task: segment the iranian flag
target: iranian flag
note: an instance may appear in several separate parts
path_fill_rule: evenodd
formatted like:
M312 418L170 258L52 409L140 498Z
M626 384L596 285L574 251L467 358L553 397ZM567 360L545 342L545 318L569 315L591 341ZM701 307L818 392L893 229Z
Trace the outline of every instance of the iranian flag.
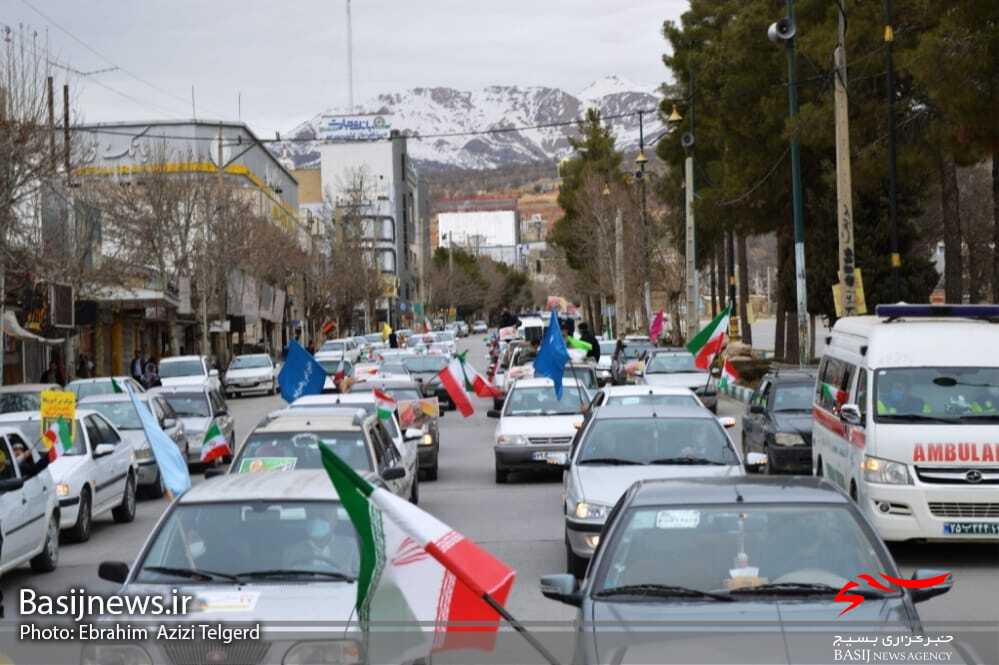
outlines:
M64 454L70 451L73 447L72 438L69 425L64 418L60 417L53 421L43 435L49 461L53 462Z
M705 370L710 367L713 360L724 346L731 313L730 305L721 312L687 344L687 348L695 357L695 366Z
M200 459L201 463L209 463L215 460L232 454L229 444L216 423L213 422L206 432L202 442L201 454Z
M111 377L111 381L112 391L115 394L122 394L125 392L122 388L118 383L114 377Z
M480 374L477 371L473 366L465 361L465 353L459 354L459 358L466 380L466 384L478 397L487 398L491 397L498 398L503 394L488 380Z
M333 379L335 385L338 384L344 380L345 376L344 356L341 354L338 365L335 371Z
M739 374L733 365L730 360L726 359L723 366L719 384L721 387L726 388L735 385L740 378Z
M821 393L825 401L832 402L837 406L840 406L845 403L848 397L848 393L826 382L821 382Z
M393 412L397 409L397 404L394 398L386 392L376 388L373 392L377 407L377 415L380 420L386 420L391 419Z
M465 377L461 361L457 359L452 359L449 364L440 371L438 376L453 403L464 417L469 417L475 412L465 388Z
M370 639L371 648L392 652L370 657L368 662L398 662L417 659L434 651L471 648L489 650L494 647L499 615L483 598L486 593L500 606L505 606L516 572L473 542L414 505L383 489L375 487L359 475L324 444L319 443L322 462L357 533L360 561L357 585L356 607L362 628L374 632L379 624L392 624L391 635L384 639ZM410 626L412 631L400 637L399 632Z

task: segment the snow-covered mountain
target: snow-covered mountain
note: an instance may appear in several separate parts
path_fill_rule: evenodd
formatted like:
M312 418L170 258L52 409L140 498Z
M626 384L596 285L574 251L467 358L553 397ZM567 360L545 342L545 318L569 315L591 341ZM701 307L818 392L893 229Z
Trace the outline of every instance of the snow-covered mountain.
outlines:
M639 138L638 110L654 110L659 102L654 87L637 85L614 76L597 80L575 95L556 88L541 87L493 86L473 91L463 91L446 87L416 88L400 93L382 94L358 106L359 112L390 116L391 127L411 137L408 143L410 156L427 170L444 170L453 168L492 169L561 159L570 152L568 137L577 134L574 125L524 130L513 128L569 122L581 118L588 106L599 108L613 128L619 147L629 151L637 149ZM319 166L318 144L302 140L316 138L324 116L343 114L343 109L328 110L301 124L284 136L297 139L271 144L274 151L285 162L298 168ZM655 114L645 114L645 129L647 137L663 129ZM482 130L505 130L487 134L474 134Z

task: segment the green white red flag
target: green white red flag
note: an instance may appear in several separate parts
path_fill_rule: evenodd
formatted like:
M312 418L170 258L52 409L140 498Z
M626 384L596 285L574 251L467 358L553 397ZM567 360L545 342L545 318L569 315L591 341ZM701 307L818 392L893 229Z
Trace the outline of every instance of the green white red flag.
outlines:
M69 425L65 419L61 417L54 420L43 434L43 438L47 451L48 459L52 462L71 450L73 446L71 433Z
M232 455L232 452L228 443L217 424L213 422L206 432L202 444L200 460L203 463L209 463L219 458Z
M438 377L454 405L464 417L469 417L474 413L474 409L467 393L465 385L466 380L461 361L455 358L439 372Z
M719 385L724 388L734 386L740 378L739 374L729 359L726 359L723 365Z
M373 392L376 401L378 418L382 420L387 420L392 417L392 413L396 410L397 406L396 400L390 395L381 390L376 388Z
M731 312L731 305L721 312L687 344L688 350L694 355L696 367L706 370L710 367L715 357L724 348Z
M477 371L471 364L465 361L465 353L461 353L459 357L466 379L466 384L478 397L487 398L491 397L498 398L503 395L493 384L480 374Z
M384 489L376 487L360 476L324 444L319 443L322 462L357 533L360 558L356 603L362 629L371 630L370 626L390 622L396 626L410 626L420 621L419 631L406 645L407 660L416 659L433 651L474 648L490 650L494 645L500 615L482 599L486 593L499 605L504 606L515 578L515 571L467 538L414 505ZM380 659L369 662L400 662L383 653ZM375 645L382 640L371 639L370 644Z

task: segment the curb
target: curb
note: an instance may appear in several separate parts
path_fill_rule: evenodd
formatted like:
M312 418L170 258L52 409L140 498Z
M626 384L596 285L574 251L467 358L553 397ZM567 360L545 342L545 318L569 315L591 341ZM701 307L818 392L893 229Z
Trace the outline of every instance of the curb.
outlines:
M742 402L748 404L751 400L754 391L752 389L738 385L731 386L725 386L720 388L721 392Z

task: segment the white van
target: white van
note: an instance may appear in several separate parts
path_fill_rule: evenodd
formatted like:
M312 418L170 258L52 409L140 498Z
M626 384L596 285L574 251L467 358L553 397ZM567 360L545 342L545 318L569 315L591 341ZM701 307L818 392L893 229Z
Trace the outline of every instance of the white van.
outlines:
M999 540L999 306L879 305L875 316L841 318L831 332L819 370L815 393L812 455L814 473L832 481L853 497L886 541L925 540Z

